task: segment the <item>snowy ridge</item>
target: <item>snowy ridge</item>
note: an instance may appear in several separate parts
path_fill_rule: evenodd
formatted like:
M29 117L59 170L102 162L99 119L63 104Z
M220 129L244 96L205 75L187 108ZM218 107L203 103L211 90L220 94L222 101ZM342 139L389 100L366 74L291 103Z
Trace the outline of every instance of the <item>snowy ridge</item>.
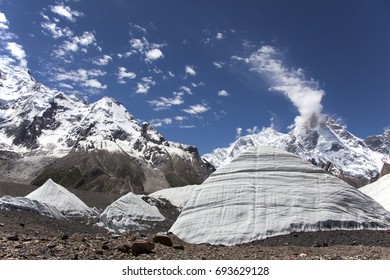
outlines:
M208 166L201 160L195 147L167 141L154 127L145 122L140 125L124 106L113 99L108 97L104 97L95 103L89 104L75 95L67 95L59 91L52 90L36 82L27 69L19 66L6 66L0 65L0 151L7 153L18 164L12 164L12 170L24 159L32 156L55 159L62 158L71 152L78 151L102 150L117 153L125 153L146 163L152 168L163 164L170 159L177 157L197 168L202 169L203 176L207 176L211 172L212 167ZM40 173L34 174L42 167L37 163L35 167L26 176L30 181ZM2 172L6 176L13 176L13 180L18 180L18 174L10 172L6 167ZM201 173L194 170L194 174Z
M50 178L46 183L36 190L27 195L26 198L50 205L56 208L60 211L66 216L78 216L97 215L97 211L89 207L75 195L60 185L55 183Z
M159 211L156 206L151 205L144 201L142 195L137 195L130 192L117 200L107 207L100 216L98 225L114 231L123 232L134 230L144 230L148 228L147 224L143 224L144 221L162 221L166 219Z
M366 229L390 229L390 213L372 199L359 191L295 155L275 148L268 148L264 147L256 148L252 147L247 149L229 163L219 168L200 186L196 189L185 206L181 214L170 230L176 235L186 241L193 243L203 243L233 245L297 231L311 231L343 229L347 230Z
M317 126L311 129L305 128L296 128L287 134L280 133L271 128L265 128L257 134L242 136L227 148L219 148L210 153L202 156L217 168L229 162L248 147L252 147L271 146L292 152L333 174L348 181L352 184L357 186L365 184L378 174L384 163L389 160L389 155L372 150L364 141L348 132L345 128L329 117L324 117L324 120L319 121Z
M48 204L44 203L24 197L19 197L5 196L0 198L0 209L4 209L7 210L12 209L29 212L48 217L58 219L65 219L66 217L55 207Z
M390 174L389 174L380 178L376 181L359 189L359 190L372 198L382 205L386 210L390 211Z

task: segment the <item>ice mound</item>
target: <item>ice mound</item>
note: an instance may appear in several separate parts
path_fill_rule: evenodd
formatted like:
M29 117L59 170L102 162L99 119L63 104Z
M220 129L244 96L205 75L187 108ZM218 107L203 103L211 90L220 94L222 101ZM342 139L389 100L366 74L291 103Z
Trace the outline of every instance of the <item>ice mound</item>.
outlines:
M81 200L75 195L62 186L49 179L39 188L27 195L26 198L48 204L55 207L65 215L68 216L81 216L96 215L97 211L89 207Z
M230 245L243 243L298 231L313 231L342 229L346 230L367 229L390 229L390 213L371 198L337 178L312 165L293 154L275 148L263 147L249 147L228 164L221 167L196 189L186 204L181 214L169 230L185 241L192 243L205 243Z

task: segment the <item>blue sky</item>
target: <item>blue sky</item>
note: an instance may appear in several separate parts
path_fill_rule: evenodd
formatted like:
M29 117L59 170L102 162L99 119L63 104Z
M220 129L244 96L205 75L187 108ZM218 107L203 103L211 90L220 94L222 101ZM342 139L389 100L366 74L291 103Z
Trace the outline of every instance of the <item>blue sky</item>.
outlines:
M77 93L92 102L104 96L111 96L120 102L139 120L152 122L167 139L197 146L202 154L218 147L224 147L236 139L238 133L244 135L272 125L279 131L286 132L291 124L296 124L314 113L335 115L342 118L350 131L360 137L382 133L390 124L390 1L360 1L272 0L190 1L168 0L163 1L87 0L52 1L36 0L0 0L0 54L3 62L26 65L40 83L70 93Z

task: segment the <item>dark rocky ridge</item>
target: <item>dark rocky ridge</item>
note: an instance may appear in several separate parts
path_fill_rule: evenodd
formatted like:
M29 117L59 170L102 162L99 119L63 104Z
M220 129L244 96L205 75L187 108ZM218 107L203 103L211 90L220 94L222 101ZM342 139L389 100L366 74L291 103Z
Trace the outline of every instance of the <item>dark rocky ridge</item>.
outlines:
M56 160L42 171L31 183L35 185L41 185L50 178L54 181L64 186L78 189L105 192L119 193L123 194L131 191L138 194L149 193L162 188L184 186L182 185L201 184L211 173L214 167L198 158L190 162L178 156L160 153L153 157L154 167L142 159L133 157L125 153L115 152L110 152L103 150L77 151L75 150L64 157Z

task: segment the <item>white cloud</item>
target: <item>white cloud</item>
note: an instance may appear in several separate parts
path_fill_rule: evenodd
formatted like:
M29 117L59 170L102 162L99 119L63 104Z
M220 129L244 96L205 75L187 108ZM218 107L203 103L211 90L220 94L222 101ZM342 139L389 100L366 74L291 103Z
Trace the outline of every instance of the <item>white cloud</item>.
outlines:
M197 74L196 71L195 71L193 66L186 65L185 68L186 75L187 74L193 76L195 76Z
M41 22L41 27L45 30L49 31L49 32L54 39L57 39L61 37L72 37L73 35L73 31L68 27L62 28L58 27L56 23L52 22L43 22L42 24Z
M112 62L112 57L108 55L104 55L100 58L98 58L92 61L93 64L99 65L103 66L108 64L111 60Z
M266 45L250 55L250 58L242 59L252 66L251 70L259 73L265 76L269 81L271 85L270 90L282 92L287 97L288 97L300 113L300 115L295 118L295 127L299 128L304 127L314 127L318 125L318 120L322 117L321 113L322 109L321 100L325 93L322 89L319 88L318 83L312 79L307 79L304 74L302 69L291 69L286 67L283 62L281 53L278 50L271 46Z
M174 73L170 71L168 71L168 75L171 77L175 77Z
M4 13L0 12L0 29L6 29L10 28L8 26L8 21Z
M216 61L212 62L213 65L218 69L224 68L222 67L226 64L224 62Z
M172 119L170 118L166 118L162 119L153 119L149 122L155 127L160 127L164 125L169 125L173 123Z
M66 83L59 83L58 86L62 88L70 89L74 89L75 88L71 85Z
M118 76L118 81L120 84L124 84L126 83L125 79L132 79L136 78L136 74L133 72L127 72L127 69L124 67L119 67Z
M152 100L147 102L149 103L155 107L154 110L162 110L170 108L172 106L176 105L180 105L184 103L183 98L183 93L179 92L180 93L175 92L174 95L174 97L170 98L161 97L157 100Z
M192 92L190 88L185 86L181 86L180 88L179 86L179 89L185 92L190 95L192 95Z
M144 94L148 93L151 87L151 86L156 84L156 82L152 80L152 77L143 77L141 80L141 82L137 83L137 86L136 93L143 94Z
M181 122L185 120L186 119L188 119L186 117L182 116L177 116L176 115L175 120Z
M218 40L222 40L224 38L224 34L219 32L216 34L216 39Z
M242 129L243 128L240 127L236 128L236 138L237 138L241 137L242 133Z
M107 87L107 85L102 85L98 80L94 79L91 79L84 81L83 84L84 87L88 87L98 89L106 89Z
M230 95L226 90L222 90L218 91L218 96L226 97Z
M89 69L89 70L81 68L76 70L69 70L62 68L54 68L53 70L55 71L54 78L55 81L62 82L62 87L66 88L70 88L70 86L74 88L75 85L85 88L94 89L106 89L108 85L104 85L95 78L107 75L107 73L98 69ZM65 81L69 81L73 84L71 85L63 82ZM67 84L69 86L63 86Z
M210 108L204 104L195 104L197 105L193 105L186 109L183 109L183 111L189 114L193 115L197 115L208 111Z
M26 58L26 54L22 46L14 42L8 42L6 46L6 47L10 52L12 56L18 60L19 60L20 65L25 67L27 66L27 62L25 58Z
M93 33L88 31L85 31L81 36L77 36L70 38L70 40L65 41L58 49L53 52L55 56L61 57L65 56L73 52L77 52L77 51L81 50L81 52L87 53L87 48L84 48L92 44L96 46L96 39Z
M260 131L258 127L256 126L252 127L254 128L250 128L246 129L247 133L250 134L255 134L259 132Z
M78 11L72 10L71 9L69 6L64 6L62 3L61 5L51 6L51 11L56 14L67 19L68 20L72 22L75 22L77 17L80 17L84 15L83 13Z
M161 58L165 57L164 56L161 50L162 47L166 46L166 43L160 44L155 43L151 43L144 37L140 38L132 38L129 42L132 49L133 50L131 50L125 54L121 54L121 56L129 56L133 54L137 53L141 54L145 56L145 61L150 61L148 62Z
M161 50L159 49L152 49L147 52L146 53L145 55L147 59L148 60L150 61L160 59L158 58L163 58L164 56Z
M132 48L138 51L143 51L143 49L150 43L144 38L140 39L134 38L130 40L130 44Z
M196 126L194 125L180 125L179 128L187 129L196 128Z
M95 42L96 40L94 34L91 32L86 31L86 32L83 33L82 36L78 37L75 37L74 40L79 44L83 46L87 46Z

